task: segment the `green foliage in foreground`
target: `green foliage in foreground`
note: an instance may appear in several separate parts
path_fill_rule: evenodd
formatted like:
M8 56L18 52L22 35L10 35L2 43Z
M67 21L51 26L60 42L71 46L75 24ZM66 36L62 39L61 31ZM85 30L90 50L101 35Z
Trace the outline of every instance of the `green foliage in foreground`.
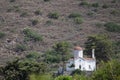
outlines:
M102 62L101 66L100 67L97 71L95 71L92 77L92 80L120 80L120 62L115 60L116 61L112 60L114 61L109 61L106 63Z
M46 72L47 70L48 72L47 64L43 62L38 62L39 58L38 60L39 55L34 52L35 53L31 53L29 54L24 58L15 60L15 61L7 63L7 65L3 67L0 68L0 72L3 76L4 74L4 79L7 80L29 80L29 74L34 73L36 73L41 74Z
M53 80L53 77L49 74L40 74L42 75L36 74L32 74L28 77L30 77L30 80Z
M70 76L62 75L55 78L54 78L51 76L47 74L43 75L39 74L41 75L36 74L38 75L34 74L30 75L30 80L120 80L120 69L119 65L120 67L120 62L115 60L110 61L106 62L108 63L102 62L101 63L96 71L94 72L93 73L91 76L88 76L75 74L72 76Z

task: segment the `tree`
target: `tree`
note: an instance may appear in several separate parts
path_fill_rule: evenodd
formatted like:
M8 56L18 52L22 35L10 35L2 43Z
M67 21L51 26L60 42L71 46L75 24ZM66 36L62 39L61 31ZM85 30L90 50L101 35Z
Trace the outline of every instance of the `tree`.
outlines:
M92 80L120 80L120 62L116 60L111 60L113 61L108 61L107 63L103 62L101 64L99 68L100 69L96 69L98 70L94 72L92 76Z
M57 43L53 46L53 50L57 53L55 54L59 54L62 55L62 59L60 60L65 61L69 58L67 58L68 56L66 55L69 55L70 49L70 44L67 42L63 42L65 41Z
M33 52L29 54L24 58L15 60L16 61L10 62L6 65L7 66L1 67L0 72L1 73L4 75L5 80L28 80L29 78L29 74L33 73L37 73L41 74L47 72L48 71L47 64L43 62L38 62L38 57L41 55L39 55L35 52Z
M98 61L99 60L100 62L100 60L104 60L105 61L109 59L110 57L109 56L113 53L112 49L113 51L112 43L108 38L108 36L106 35L92 35L94 36L89 36L85 44L86 48L86 52L89 53L91 52L91 49L95 48L95 55Z

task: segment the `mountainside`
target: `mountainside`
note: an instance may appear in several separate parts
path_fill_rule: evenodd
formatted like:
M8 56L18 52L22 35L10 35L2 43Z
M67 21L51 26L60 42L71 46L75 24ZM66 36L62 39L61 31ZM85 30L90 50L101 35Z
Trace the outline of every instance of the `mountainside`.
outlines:
M55 43L61 41L67 41L74 45L79 44L77 45L84 46L84 43L89 35L98 34L107 34L109 35L111 40L115 41L119 41L120 40L120 36L119 29L117 32L113 31L107 31L104 25L108 22L111 22L119 25L118 26L119 27L120 18L120 1L118 0L0 0L0 64L4 64L3 63L12 59L16 56L24 56L25 52L26 54L31 51L43 52L49 49Z

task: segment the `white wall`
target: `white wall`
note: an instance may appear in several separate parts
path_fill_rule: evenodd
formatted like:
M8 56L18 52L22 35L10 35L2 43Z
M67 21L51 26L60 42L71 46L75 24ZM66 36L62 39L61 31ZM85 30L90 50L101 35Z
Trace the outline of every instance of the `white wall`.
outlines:
M77 58L82 57L83 59L83 50L74 50L74 58Z

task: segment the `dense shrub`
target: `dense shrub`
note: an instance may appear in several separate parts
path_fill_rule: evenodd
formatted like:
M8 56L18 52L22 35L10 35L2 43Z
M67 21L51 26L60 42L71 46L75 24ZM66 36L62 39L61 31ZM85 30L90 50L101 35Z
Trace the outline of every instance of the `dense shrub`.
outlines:
M107 28L105 29L111 32L120 32L120 25L116 23L112 22L107 22L104 26Z
M51 1L49 0L43 0L46 2Z
M109 6L107 4L103 4L102 8L108 8Z
M10 2L15 2L17 0L10 0Z
M83 5L88 6L90 5L87 1L83 1L79 4L85 6Z
M37 10L33 13L36 15L42 15L42 12L39 10Z
M98 70L97 68L97 72L96 70L92 76L92 80L120 80L120 69L119 65L120 67L120 62L115 60L116 61L112 60L114 61L109 61L106 63L102 62L99 68Z
M92 3L92 7L99 7L99 3Z
M74 20L74 21L76 24L80 24L83 23L83 19L79 17L76 17Z
M49 74L31 74L30 76L30 80L53 80L52 76Z
M27 28L23 30L23 32L25 35L25 41L30 41L28 40L37 41L42 41L43 40L42 36L38 34L30 29Z
M28 13L26 12L22 12L20 15L20 17L24 17L28 16Z
M52 12L54 13L50 13L49 12L48 17L54 19L58 19L59 18L59 14L56 12Z
M72 75L76 74L81 75L82 73L83 72L79 69L74 70L71 74Z
M35 20L31 20L32 24L33 25L37 25L39 21L36 19Z
M40 54L37 52L30 52L27 56L26 54L26 58L29 59L36 59L40 58Z
M81 14L77 13L72 13L67 17L72 18L81 17Z
M17 52L21 52L27 50L27 47L25 45L21 44L17 44L15 48L16 53Z
M105 61L109 60L111 54L113 54L113 50L112 41L110 40L109 39L107 35L102 34L100 35L95 35L89 36L86 42L85 43L86 49L86 53L90 53L93 48L95 49L95 54L97 61L101 61L101 60Z
M55 80L73 80L71 76L57 76L59 77L55 78Z
M54 23L50 20L47 20L46 23L46 25L52 25Z
M0 33L0 38L3 38L5 35L5 33L1 32Z

